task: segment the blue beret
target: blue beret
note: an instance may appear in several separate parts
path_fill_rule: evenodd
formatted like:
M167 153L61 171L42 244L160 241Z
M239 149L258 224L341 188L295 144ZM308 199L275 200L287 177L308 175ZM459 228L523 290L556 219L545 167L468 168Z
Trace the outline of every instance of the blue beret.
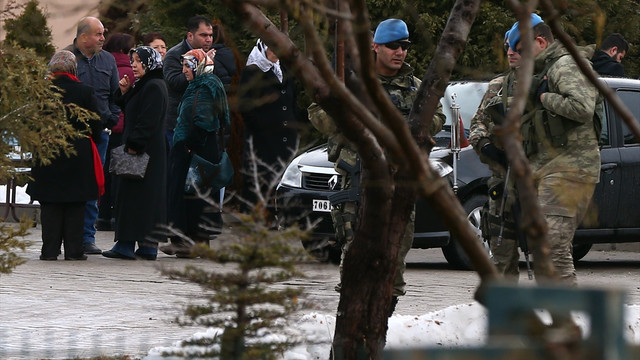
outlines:
M401 20L397 19L388 19L381 22L376 29L374 36L373 42L377 44L385 44L391 42L408 38L409 34L407 26L405 22Z
M513 51L516 51L516 46L520 40L520 31L518 27L519 23L520 22L516 22L508 32L508 37L510 46ZM532 12L531 17L531 26L534 27L539 24L544 22L540 16Z

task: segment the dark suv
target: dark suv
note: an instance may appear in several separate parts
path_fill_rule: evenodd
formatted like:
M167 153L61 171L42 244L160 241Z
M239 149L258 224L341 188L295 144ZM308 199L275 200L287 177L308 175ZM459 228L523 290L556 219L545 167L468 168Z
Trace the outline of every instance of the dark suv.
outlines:
M597 222L577 230L574 242L574 256L577 261L586 255L593 243L624 242L640 241L640 145L620 118L609 105L605 103L605 123L603 127L601 155L602 163L600 183L596 186L592 211L597 211ZM330 206L326 196L339 189L340 180L331 163L327 160L326 147L321 146L303 153L290 163L278 186L276 204L281 225L285 225L303 220L315 225L311 238L303 240L304 247L312 254L320 259L338 262L340 250L330 246L328 242L333 236L333 228L330 216ZM461 106L460 112L466 131L486 89L486 83L476 82L459 82L450 84L442 101L447 119L444 129L435 136L436 146L430 154L430 165L453 184L452 153L448 146L450 139L451 95L456 94L457 103ZM479 230L481 209L487 200L487 183L490 173L486 165L480 162L474 150L469 146L460 151L458 163L457 196L468 215L468 220L477 229L478 241L484 242ZM444 225L440 216L425 202L418 200L416 207L416 219L413 248L428 248L441 247L446 260L455 268L470 269L470 261ZM616 92L638 120L640 116L640 80L607 78L603 80Z

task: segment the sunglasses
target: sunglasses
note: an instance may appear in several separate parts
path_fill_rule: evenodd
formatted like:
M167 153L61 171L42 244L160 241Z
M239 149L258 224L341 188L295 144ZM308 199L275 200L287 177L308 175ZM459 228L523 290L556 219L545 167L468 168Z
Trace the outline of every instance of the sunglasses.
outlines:
M400 46L404 52L405 51L409 49L411 45L411 42L407 40L403 40L405 41L396 41L383 44L386 47L392 50L397 50Z

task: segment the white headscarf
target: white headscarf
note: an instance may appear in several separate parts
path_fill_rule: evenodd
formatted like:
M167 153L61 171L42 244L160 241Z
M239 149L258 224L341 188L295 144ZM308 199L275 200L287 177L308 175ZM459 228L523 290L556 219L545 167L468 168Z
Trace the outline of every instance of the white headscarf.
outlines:
M249 55L246 65L247 66L254 64L262 71L265 72L272 70L278 79L281 84L283 80L283 76L279 60L275 63L269 60L266 55L266 52L268 48L259 38L256 44Z

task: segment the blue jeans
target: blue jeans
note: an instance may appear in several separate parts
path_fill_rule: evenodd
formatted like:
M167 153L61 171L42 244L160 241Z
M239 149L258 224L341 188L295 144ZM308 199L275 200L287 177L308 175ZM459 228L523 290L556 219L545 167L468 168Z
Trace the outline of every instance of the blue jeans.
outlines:
M95 225L98 214L98 204L97 200L87 201L85 208L84 224L83 237L83 243L95 243L95 237L96 229ZM96 144L96 146L103 165L106 159L106 155L109 139L109 134L103 131L101 134L101 142Z

